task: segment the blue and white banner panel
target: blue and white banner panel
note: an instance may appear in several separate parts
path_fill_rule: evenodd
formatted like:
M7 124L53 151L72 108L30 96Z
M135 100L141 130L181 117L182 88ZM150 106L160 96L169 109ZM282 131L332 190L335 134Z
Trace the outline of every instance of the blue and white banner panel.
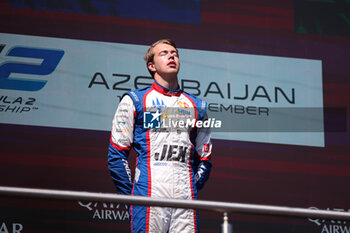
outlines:
M149 46L41 37L0 33L0 123L98 130L109 131L115 110L124 92L151 84L153 81L148 72L143 57ZM324 147L322 72L322 61L316 60L278 57L183 49L179 49L181 65L179 80L180 86L184 91L194 94L207 101L209 117L222 121L221 129L213 129L213 138L218 139L314 146Z

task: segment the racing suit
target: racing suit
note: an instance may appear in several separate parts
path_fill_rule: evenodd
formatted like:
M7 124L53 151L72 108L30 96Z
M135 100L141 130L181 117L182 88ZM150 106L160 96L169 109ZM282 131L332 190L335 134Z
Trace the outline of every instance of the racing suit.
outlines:
M114 116L108 155L108 166L117 189L121 194L146 196L160 198L188 199L192 200L197 199L197 191L202 188L208 178L212 166L210 159L211 152L210 129L197 127L192 123L206 119L206 102L192 95L179 90L166 89L155 81L151 86L126 93L121 100ZM131 232L152 232L156 233L167 232L199 232L198 217L197 211L189 209L131 206L130 210L131 222ZM137 158L133 185L127 157L132 146L137 153ZM189 119L189 126L175 124L166 110L171 108L173 114L182 119ZM165 127L165 122L175 127Z

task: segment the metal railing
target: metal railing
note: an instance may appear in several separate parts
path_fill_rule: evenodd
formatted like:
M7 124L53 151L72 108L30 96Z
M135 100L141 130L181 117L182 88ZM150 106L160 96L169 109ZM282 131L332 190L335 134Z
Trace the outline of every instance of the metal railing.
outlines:
M248 204L198 200L189 200L167 199L158 199L149 197L121 195L117 194L72 191L56 190L43 189L25 188L0 186L0 195L26 197L51 199L70 200L74 200L79 201L84 200L88 201L111 202L123 203L132 205L153 206L167 207L184 208L202 210L214 211L223 213L222 233L231 233L233 227L229 223L227 213L239 213L258 214L280 216L302 217L341 220L350 220L350 213L324 210L319 210L303 208L286 207L267 205Z

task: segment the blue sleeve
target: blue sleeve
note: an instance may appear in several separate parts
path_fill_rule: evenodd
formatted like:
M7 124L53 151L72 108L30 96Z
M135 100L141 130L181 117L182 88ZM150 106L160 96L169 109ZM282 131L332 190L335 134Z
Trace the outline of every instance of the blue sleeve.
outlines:
M110 171L112 179L119 193L124 194L130 195L132 191L132 187L131 174L129 166L128 161L129 152L132 146L133 142L134 121L135 113L135 109L133 101L129 95L125 95L122 99L117 109L113 119L111 134L108 151L108 167Z
M209 179L210 172L212 167L211 158L212 147L211 138L211 133L210 128L197 128L196 147L196 153L197 165L195 171L196 171L195 176L195 182L197 190L201 190L204 186L205 182ZM198 105L199 117L203 121L208 119L206 112L207 103L203 101L200 101Z
M201 161L198 166L197 171L195 175L195 182L197 190L201 190L204 186L205 182L209 179L210 172L211 170L212 164L210 160L206 160L208 161Z
M129 154L129 150L125 149L126 150L119 150L115 148L114 147L110 141L108 156L108 167L110 171L111 177L116 187L118 192L121 194L130 195L132 190L131 174L129 166L127 159Z

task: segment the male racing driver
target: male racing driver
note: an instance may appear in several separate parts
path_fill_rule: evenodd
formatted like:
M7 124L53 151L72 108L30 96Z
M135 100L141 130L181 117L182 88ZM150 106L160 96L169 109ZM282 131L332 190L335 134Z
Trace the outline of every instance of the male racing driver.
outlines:
M211 152L210 128L200 128L195 125L186 126L178 124L165 128L166 119L171 124L171 117L192 121L203 121L207 119L206 112L206 103L200 99L179 89L177 74L180 67L178 51L174 42L168 39L162 39L151 45L145 57L146 65L154 80L152 86L128 92L124 95L116 111L113 122L108 157L108 165L113 180L119 193L130 195L139 195L157 198L168 198L192 200L197 199L197 191L201 189L208 178L211 168L210 156ZM131 206L130 210L131 220L131 232L174 233L189 233L199 232L198 216L196 211L189 209ZM137 160L133 185L131 179L131 174L127 159L132 146L137 153Z

